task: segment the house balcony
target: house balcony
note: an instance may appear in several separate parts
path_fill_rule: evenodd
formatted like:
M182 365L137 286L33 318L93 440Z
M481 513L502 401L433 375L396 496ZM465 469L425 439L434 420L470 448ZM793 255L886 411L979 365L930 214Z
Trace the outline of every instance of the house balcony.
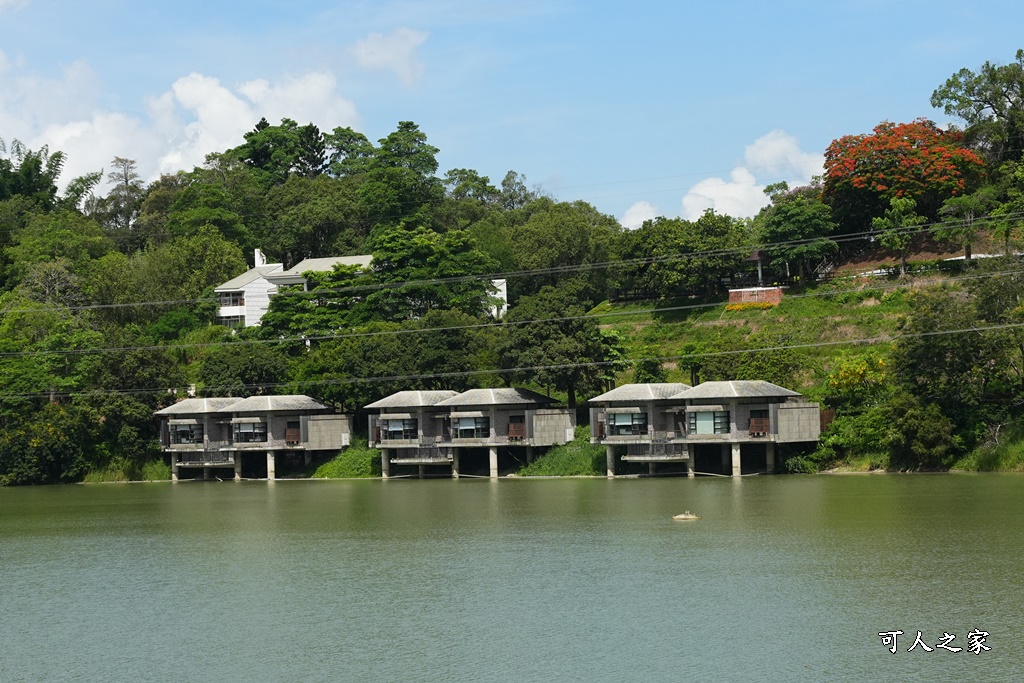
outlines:
M235 305L233 306L220 306L218 314L218 317L225 318L231 318L245 315L245 305Z
M222 451L193 451L189 452L175 452L172 456L179 467L233 467L235 461L233 453Z

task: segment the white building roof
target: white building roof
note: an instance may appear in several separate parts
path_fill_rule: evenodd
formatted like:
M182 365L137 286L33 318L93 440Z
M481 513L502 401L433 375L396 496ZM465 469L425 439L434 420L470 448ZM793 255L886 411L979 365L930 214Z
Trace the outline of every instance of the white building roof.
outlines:
M357 266L363 269L369 268L373 259L372 255L358 255L354 256L315 258L304 259L290 269L267 276L268 280L278 285L303 284L306 280L302 277L302 273L311 271L316 272L330 272L335 265L352 266Z
M263 266L255 267L215 288L214 292L222 292L237 291L254 281L260 278L283 270L283 264L268 264Z

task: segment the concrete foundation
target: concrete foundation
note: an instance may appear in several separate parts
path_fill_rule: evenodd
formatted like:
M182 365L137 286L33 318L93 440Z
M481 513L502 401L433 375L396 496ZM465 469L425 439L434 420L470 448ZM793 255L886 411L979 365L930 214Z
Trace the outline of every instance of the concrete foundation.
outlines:
M234 481L241 481L242 463L242 458L240 453L236 453L234 456Z
M533 462L535 458L535 452L533 446L526 446L526 455L527 463L529 464Z
M179 468L176 457L173 453L171 456L171 475L172 481L178 481L179 477Z
M611 445L606 445L606 461L607 475L610 479L615 476L615 447Z
M741 445L739 442L731 444L731 473L733 477L737 477L741 475Z
M729 444L721 444L721 471L726 474L730 471L731 463L731 450Z
M687 476L691 478L695 476L694 467L694 459L695 455L694 452L695 450L692 444L686 444L685 447L688 459L686 464L687 468Z
M389 449L381 449L381 457L382 479L388 479L390 472L390 456Z
M651 461L648 465L649 471L649 475L652 476L656 475L656 463L652 462Z
M426 469L424 465L419 465L418 468L418 478L422 479L423 478L424 478L426 473Z
M274 451L267 451L267 479L272 480L276 479L276 455Z
M459 477L460 462L459 459L459 448L452 448L452 479L458 479Z
M766 473L771 474L775 472L775 444L770 442L766 444Z
M497 447L489 447L489 476L492 480L498 478L498 451Z

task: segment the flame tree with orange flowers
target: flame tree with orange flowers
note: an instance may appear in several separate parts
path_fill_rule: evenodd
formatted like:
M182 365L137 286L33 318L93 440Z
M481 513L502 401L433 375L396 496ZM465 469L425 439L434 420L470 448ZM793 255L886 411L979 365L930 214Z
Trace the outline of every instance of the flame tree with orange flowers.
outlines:
M893 123L884 121L876 126L871 134L847 135L833 141L825 152L824 199L832 208L842 232L859 232L871 228L871 219L883 216L892 198L910 197L915 200L918 213L934 221L944 201L951 197L965 195L974 191L985 176L985 163L979 155L963 146L963 138L961 132L941 130L933 121L921 118L909 123Z

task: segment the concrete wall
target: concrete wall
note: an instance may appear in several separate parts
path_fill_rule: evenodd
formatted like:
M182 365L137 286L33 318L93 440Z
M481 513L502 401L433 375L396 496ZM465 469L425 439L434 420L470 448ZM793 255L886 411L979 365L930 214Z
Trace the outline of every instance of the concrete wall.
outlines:
M789 402L778 405L778 416L776 441L780 443L818 441L820 436L820 407L818 403Z
M245 326L259 326L262 315L266 313L269 307L269 299L278 289L264 278L259 277L245 286L243 290L245 298Z
M530 433L532 424L532 445L539 446L547 446L567 443L573 440L575 428L575 416L567 409L550 409L539 409L532 412L532 419L528 418L528 433Z
M351 417L347 415L314 415L307 418L305 434L306 440L302 445L309 450L339 450L350 445L351 433Z

